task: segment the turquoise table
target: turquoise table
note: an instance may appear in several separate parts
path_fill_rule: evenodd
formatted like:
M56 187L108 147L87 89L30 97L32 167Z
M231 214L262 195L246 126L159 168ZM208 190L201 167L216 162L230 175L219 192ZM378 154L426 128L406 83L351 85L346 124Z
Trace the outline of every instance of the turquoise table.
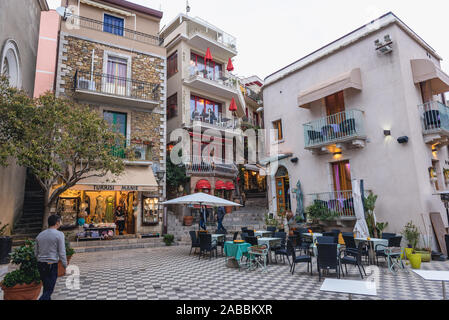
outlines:
M248 252L248 248L251 247L251 244L245 242L243 243L235 243L232 241L226 241L224 245L224 253L226 257L226 261L229 258L235 258L239 265L240 267L240 263L243 256L245 256Z

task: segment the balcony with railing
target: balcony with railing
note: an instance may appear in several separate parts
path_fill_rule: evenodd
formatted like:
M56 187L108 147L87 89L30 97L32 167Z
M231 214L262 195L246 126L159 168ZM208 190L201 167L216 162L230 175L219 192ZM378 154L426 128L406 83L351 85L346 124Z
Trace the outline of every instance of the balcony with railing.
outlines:
M159 89L160 85L112 75L82 71L77 70L74 77L74 89L77 96L82 99L91 101L111 103L127 106L142 107L140 108L151 109L159 105Z
M188 66L185 71L185 77L183 80L184 84L196 89L204 91L228 99L239 99L239 94L240 86L238 78L225 71L204 70L200 70L196 67Z
M192 46L206 50L209 46L219 57L231 57L237 54L237 42L235 37L221 30L202 19L198 18L189 18L187 22L187 35Z
M193 111L190 117L190 123L187 124L188 127L200 126L206 129L214 129L218 130L223 131L223 130L232 131L239 128L241 123L239 119L232 117L228 118L226 115L219 113L217 114L213 113L205 115L201 114L197 111Z
M259 104L262 104L262 95L260 93L256 93L256 92L248 88L245 88L245 95L254 101Z
M310 205L314 204L320 206L324 209L329 210L329 213L336 215L340 219L355 219L354 204L352 191L334 191L330 192L318 193L306 195L308 201Z
M448 143L449 137L449 107L441 103L436 101L432 101L418 106L420 114L424 138L425 142L430 144L441 143Z
M238 170L235 164L225 164L224 160L212 157L207 158L207 157L196 156L192 156L183 157L183 161L186 165L186 171L189 176L193 175L218 176L234 177L238 174Z
M70 30L79 29L88 29L97 31L102 32L113 35L117 39L125 39L132 40L146 44L149 44L155 46L161 46L163 41L159 36L153 35L148 34L134 30L114 25L82 16L72 15L67 19L66 24L70 26Z
M350 110L321 118L303 125L304 127L304 131L305 149L311 150L320 149L335 144L348 143L354 147L364 147L366 138L363 112L359 110Z

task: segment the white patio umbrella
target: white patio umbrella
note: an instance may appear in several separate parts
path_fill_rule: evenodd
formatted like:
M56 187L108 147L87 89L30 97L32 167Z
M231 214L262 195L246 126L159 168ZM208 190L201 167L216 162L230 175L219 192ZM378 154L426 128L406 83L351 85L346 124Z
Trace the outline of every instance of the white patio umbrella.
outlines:
M360 181L354 179L352 182L353 191L353 195L354 209L357 220L354 229L355 234L356 233L357 237L363 237L361 238L369 237L369 232L365 217L364 209L362 200L360 184Z
M201 207L206 206L220 207L223 206L242 206L240 204L207 194L203 193L197 193L193 194L174 199L161 203L164 205L178 204L187 205L200 205Z
M201 205L218 207L225 206L241 206L240 204L233 202L217 197L208 194L202 193L193 194L174 199L161 203L167 205L173 204L196 205Z

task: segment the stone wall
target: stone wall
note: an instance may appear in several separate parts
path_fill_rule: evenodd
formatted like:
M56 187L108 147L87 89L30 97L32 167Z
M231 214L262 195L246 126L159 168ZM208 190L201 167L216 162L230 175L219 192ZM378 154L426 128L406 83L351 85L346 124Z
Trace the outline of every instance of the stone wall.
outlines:
M153 169L165 171L166 97L166 58L149 53L137 52L135 50L109 45L98 40L82 38L60 32L56 87L56 95L69 98L87 104L100 113L104 110L114 110L127 113L129 130L127 138L132 143L151 142L151 160L153 164ZM105 59L107 53L127 58L129 67L127 77L133 80L158 85L156 96L159 104L152 110L139 108L133 105L133 100L129 99L129 105L114 105L106 102L90 101L86 98L79 100L74 87L74 78L77 70L90 74L92 66L92 53L94 49L93 74L107 74ZM161 232L162 222L156 227L150 227L138 226L138 233L153 232ZM165 178L159 182L159 202L165 201ZM101 88L101 79L97 79L95 84L97 88ZM138 213L140 216L140 203ZM155 178L158 179L155 171Z

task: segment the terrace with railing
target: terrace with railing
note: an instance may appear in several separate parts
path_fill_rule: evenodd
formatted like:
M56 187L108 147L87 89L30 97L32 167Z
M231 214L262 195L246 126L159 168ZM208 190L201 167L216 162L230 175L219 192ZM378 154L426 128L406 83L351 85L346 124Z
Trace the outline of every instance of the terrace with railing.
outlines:
M202 79L211 81L215 83L216 85L220 85L233 90L239 90L239 82L238 78L226 71L203 70L199 70L197 66L189 66L187 70L188 80L191 81L198 79Z
M334 191L332 192L328 192L311 194L307 195L309 199L310 204L315 204L327 209L336 214L340 218L344 219L345 218L350 219L355 218L354 205L353 196L352 191Z
M111 33L117 36L117 37L121 37L156 46L161 46L164 40L157 36L144 33L134 30L116 26L111 24L89 18L75 15L71 15L67 20L67 23L71 25L71 28L85 28L98 31L104 32Z
M198 34L203 36L218 44L223 46L236 52L236 42L237 42L235 37L227 33L222 31L216 27L204 20L199 18L195 18L188 21L186 21L187 25L187 36L191 37Z
M349 142L355 140L362 140L366 139L366 135L363 118L364 118L363 112L359 110L348 110L313 121L303 125L304 127L304 131L305 149L311 149L318 148L336 143Z
M151 146L147 144L143 143L134 143L134 142L128 145L131 145L128 149L124 147L119 146L111 148L111 154L121 159L128 160L134 162L152 162Z

